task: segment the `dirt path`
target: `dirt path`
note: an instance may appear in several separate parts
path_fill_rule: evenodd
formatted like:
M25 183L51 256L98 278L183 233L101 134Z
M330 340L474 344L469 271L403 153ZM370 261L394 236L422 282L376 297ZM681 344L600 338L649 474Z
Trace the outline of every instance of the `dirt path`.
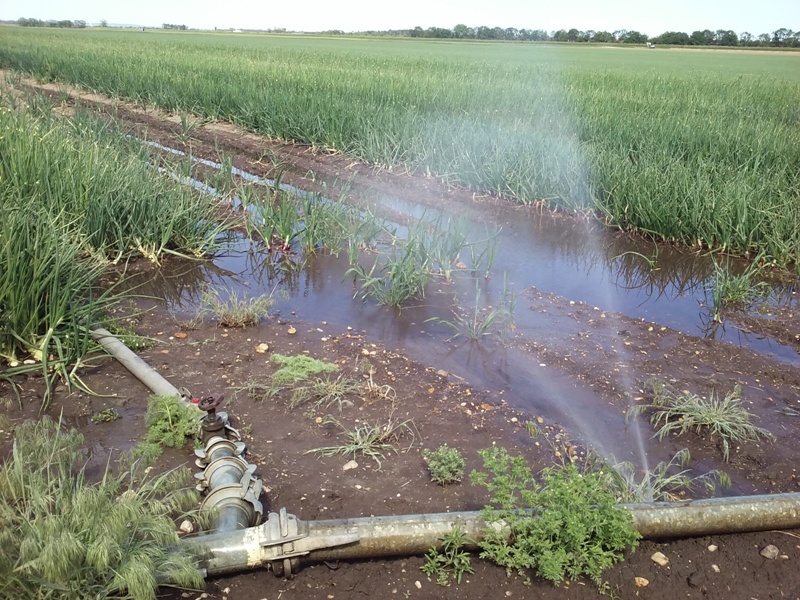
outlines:
M183 332L159 302L136 325L137 332L159 341L141 355L169 379L200 396L225 390L229 411L246 433L247 444L269 489L268 502L272 508L286 507L304 519L480 509L486 501L483 492L467 483L442 488L430 482L420 451L446 443L463 451L468 471L479 466L476 451L496 443L526 456L537 469L574 452L580 457L582 446L562 424L505 404L501 395L489 394L433 364L416 364L401 351L383 347L373 332L332 327L321 317L317 322L301 321L286 313L247 330L225 330L207 322L200 329ZM689 445L697 468L725 468L735 478L737 494L800 491L797 467L800 456L800 418L787 415L800 409L800 368L760 354L613 313L531 288L518 305L547 317L550 335L512 340L512 347L600 395L621 417L629 403L647 398L645 382L654 376L701 394L742 385L747 406L777 438L774 444L747 443L733 449L730 464L723 464L718 446L702 436L689 435L679 443L665 441L665 453ZM647 542L607 575L619 598L800 598L800 539L797 531L718 536L661 543ZM387 171L246 133L224 123L198 124L186 138L177 117L69 89L84 105L111 113L149 138L172 147L190 149L195 156L216 160L221 149L233 156L233 165L262 176L281 164L291 166L285 181L312 190L321 179L348 179L354 188L387 191L432 206L462 206L473 212L490 211L497 200L450 188L432 179ZM263 571L210 581L205 591L210 597L248 600L264 598L369 598L381 595L414 598L598 598L592 584L577 583L556 587L535 580L529 588L521 579L476 559L476 573L459 586L441 588L421 574L422 558L414 558L309 566L293 581L282 581ZM378 464L358 458L358 469L341 470L348 458L318 458L307 450L336 442L336 428L316 421L325 414L288 408L288 396L258 403L240 390L249 380L268 381L275 367L268 359L272 353L303 353L338 364L341 370L363 381L365 359L374 367L373 380L392 397L358 396L338 416L346 426L390 418L413 419L416 434L401 440L399 452ZM83 430L98 465L110 449L128 449L142 430L147 391L112 361L103 361L86 375L87 384L112 398L59 393L50 411ZM800 317L791 303L774 315L741 317L752 332L774 328L782 341L800 348ZM25 410L7 409L13 420L36 415L38 382L34 377L24 384ZM90 416L108 406L120 408L122 420L93 425ZM768 561L758 554L766 544L775 544L786 557ZM668 567L658 567L649 557L657 549L671 558ZM542 434L532 438L523 424L538 417ZM169 455L173 464L189 462L189 450ZM58 98L63 86L37 86ZM650 580L647 587L636 587L635 576ZM264 355L255 349L262 342L271 348Z

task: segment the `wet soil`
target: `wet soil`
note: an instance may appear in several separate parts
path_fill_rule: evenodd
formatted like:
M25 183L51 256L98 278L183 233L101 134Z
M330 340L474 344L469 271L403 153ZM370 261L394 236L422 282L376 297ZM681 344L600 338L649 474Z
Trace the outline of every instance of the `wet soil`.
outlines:
M444 487L431 483L420 453L446 443L464 452L468 471L479 466L476 450L497 444L524 455L536 469L573 455L581 457L589 446L600 452L628 427L623 416L630 405L650 398L646 381L655 377L704 396L741 385L746 405L776 437L775 443L744 443L732 449L730 463L723 463L719 446L706 436L692 434L647 445L651 461L668 459L678 448L690 447L696 472L722 467L734 480L733 494L800 491L798 468L800 453L800 371L796 362L679 330L653 318L635 318L545 290L527 287L517 306L531 315L531 327L502 345L452 343L439 353L422 354L386 338L379 327L337 323L320 311L293 310L291 303L253 329L224 329L209 321L194 330L183 330L163 302L154 301L135 322L136 331L157 341L141 355L167 378L200 396L225 391L227 405L268 488L264 501L273 509L284 507L305 519L481 509L488 498L468 482ZM800 598L800 531L777 531L666 541L647 541L606 575L619 598ZM69 90L83 105L110 112L152 140L215 160L220 147L233 156L236 167L264 176L278 164L290 164L285 181L312 190L323 178L338 179L435 207L447 206L487 216L504 201L449 187L434 179L358 164L344 157L254 136L222 123L199 124L186 139L175 116ZM427 598L594 598L600 595L588 581L554 586L534 580L531 586L476 558L475 571L461 585L442 588L422 575L420 556L400 559L306 566L296 579L284 582L263 571L209 581L205 593L214 598L368 598L380 595ZM319 458L307 450L338 443L337 427L317 421L331 411L290 410L285 395L264 403L253 400L241 389L249 380L267 382L275 367L268 357L273 353L304 354L336 363L348 375L365 382L365 359L375 368L371 378L391 396L357 395L336 417L346 426L392 418L413 419L415 433L399 439L398 452L377 463L362 457L356 470L341 470L350 457ZM147 390L114 362L104 358L85 372L84 381L102 397L60 390L48 412L63 416L86 435L93 465L100 469L109 451L129 449L142 432ZM730 315L726 322L800 350L800 320L793 292L784 304ZM14 421L37 415L40 382L33 376L22 383L23 409L13 404L5 411ZM474 361L486 356L504 364L499 383L472 375ZM121 420L94 424L90 416L111 405L120 409ZM758 551L772 543L787 557L766 561ZM189 463L190 449L168 454L168 464ZM576 219L563 215L541 215L543 227ZM658 549L671 559L667 567L658 567L649 557ZM532 419L542 433L532 438L524 424ZM570 399L586 396L593 401L570 409ZM647 587L636 587L635 576L649 579ZM62 86L43 86L57 98ZM270 345L266 354L255 350L261 342ZM645 439L653 432L644 424Z

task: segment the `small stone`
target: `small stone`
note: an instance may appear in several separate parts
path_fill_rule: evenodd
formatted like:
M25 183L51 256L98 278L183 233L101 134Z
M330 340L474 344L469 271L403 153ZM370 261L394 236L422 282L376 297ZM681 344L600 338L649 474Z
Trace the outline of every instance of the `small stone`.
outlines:
M440 377L448 377L448 375L449 375L447 371L441 369L436 372Z
M665 566L669 564L669 560L662 552L656 552L651 556L651 560L660 566Z
M718 550L718 546L713 544L712 544L707 547L709 552L715 552Z
M255 351L258 353L262 354L266 353L269 349L269 345L266 343L260 343L255 347Z
M760 555L768 560L772 560L778 557L780 554L779 548L771 544L764 548L760 551Z
M647 587L649 584L649 580L645 578L636 576L638 577L635 577L635 583L636 587Z
M544 419L541 417L537 417L536 419L537 423L542 424L544 423Z
M188 337L188 334L185 332L179 331L174 334L174 337L178 339L184 339Z
M191 594L188 592L183 592L181 595L182 598L187 598L191 597Z
M189 520L185 520L183 521L182 521L179 528L182 533L188 534L193 533L194 529L193 525Z
M418 580L416 580L414 584L417 589L421 589L422 587L422 585L420 581Z
M227 587L222 590L223 595L224 594L229 594L230 592L230 587Z
M716 573L720 573L720 567L716 564L712 564L712 570Z
M292 335L296 334L297 331L295 327L291 326L290 325L286 332L290 335Z
M23 362L24 365L31 365L36 364L36 361L33 359L25 359Z
M355 460L351 460L349 461L343 465L342 470L345 471L356 469L358 467L358 463Z
M510 420L511 423L516 423L518 422L518 418L516 417L512 417Z

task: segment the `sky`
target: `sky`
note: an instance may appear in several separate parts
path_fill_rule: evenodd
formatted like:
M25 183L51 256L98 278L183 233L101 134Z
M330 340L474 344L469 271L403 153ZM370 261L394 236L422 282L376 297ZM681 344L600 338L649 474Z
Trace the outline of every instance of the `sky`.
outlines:
M159 26L163 23L184 24L191 28L240 28L259 29L282 28L298 31L318 31L335 29L354 31L438 27L450 28L459 23L474 27L479 25L554 30L576 28L580 30L636 30L651 36L668 31L683 31L729 29L739 33L747 31L753 34L770 33L780 28L800 30L800 0L432 0L396 0L392 2L377 2L373 0L296 0L277 2L262 0L133 0L113 2L106 0L1 0L0 5L0 20L15 20L21 18L84 20L91 24L104 20L111 24Z

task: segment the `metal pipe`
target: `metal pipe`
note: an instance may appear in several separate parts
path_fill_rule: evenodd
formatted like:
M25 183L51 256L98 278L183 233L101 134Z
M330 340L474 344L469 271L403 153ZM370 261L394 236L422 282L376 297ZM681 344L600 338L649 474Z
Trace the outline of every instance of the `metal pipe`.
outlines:
M358 559L378 557L423 554L432 546L438 546L442 537L458 524L473 540L480 541L487 526L480 512L443 513L310 521L302 521L282 510L280 514L270 513L266 522L259 526L237 531L215 533L184 539L183 544L194 545L200 552L201 568L209 575L220 575L263 566L271 566L277 573L290 575L297 570L297 561L301 558L313 561ZM619 505L631 512L636 530L645 538L670 538L800 527L800 493L697 500L673 503L666 502ZM501 529L501 523L492 525Z
M116 359L156 395L173 396L179 396L188 404L189 400L174 386L158 373L110 332L102 327L95 327L89 331L93 338L112 356Z

